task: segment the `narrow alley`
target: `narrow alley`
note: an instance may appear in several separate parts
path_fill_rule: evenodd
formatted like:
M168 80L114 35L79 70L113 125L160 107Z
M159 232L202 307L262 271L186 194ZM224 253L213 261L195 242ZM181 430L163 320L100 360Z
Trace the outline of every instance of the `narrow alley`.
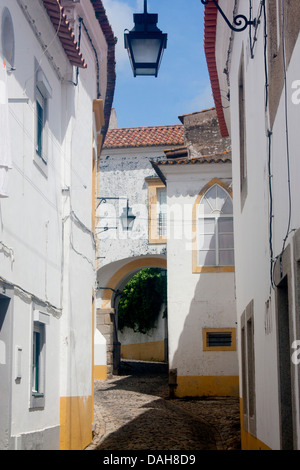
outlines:
M110 379L95 382L95 422L96 428L93 442L85 450L215 450L240 450L240 441L239 403L237 398L173 399L169 398L168 379L168 370L166 364L150 363L135 361L122 361L119 375L115 375Z

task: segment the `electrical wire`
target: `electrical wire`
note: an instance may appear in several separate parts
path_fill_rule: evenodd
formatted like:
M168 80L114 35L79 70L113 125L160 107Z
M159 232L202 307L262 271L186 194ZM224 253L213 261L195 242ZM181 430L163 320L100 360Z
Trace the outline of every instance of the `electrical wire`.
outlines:
M27 87L27 83L34 78L36 74L40 67L43 57L44 57L51 46L56 39L59 33L62 22L62 7L60 1L61 0L56 0L57 4L58 4L60 16L59 19L59 23L55 34L50 42L43 51L33 75L26 80L25 83L23 91L24 96L26 93ZM33 23L35 22L32 19Z
M291 188L290 167L290 161L289 138L288 111L288 102L287 79L286 59L285 44L285 21L284 6L282 1L281 9L282 7L282 49L283 61L284 83L284 103L285 125L286 153L287 169L287 173L288 179L287 183L288 187L288 220L286 234L283 241L282 254L285 248L286 242L290 233L291 224L292 206Z

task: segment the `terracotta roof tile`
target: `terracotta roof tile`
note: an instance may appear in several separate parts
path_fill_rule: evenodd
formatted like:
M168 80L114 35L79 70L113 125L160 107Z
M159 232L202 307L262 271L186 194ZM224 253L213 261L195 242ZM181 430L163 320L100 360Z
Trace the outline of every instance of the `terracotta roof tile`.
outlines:
M169 125L163 126L143 127L112 129L108 130L103 148L126 148L159 146L174 145L184 145L184 126L180 124L178 125Z
M165 160L156 161L152 160L151 161L152 166L165 185L166 185L166 178L161 168L161 167L165 166L174 165L188 165L186 164L193 165L198 164L221 163L231 163L232 161L231 151L228 150L221 153L217 153L209 155L190 158L187 156L183 156L182 158L178 158L170 157ZM165 153L167 157L170 152L166 151Z
M86 68L87 66L83 58L78 46L72 29L69 25L69 22L62 6L55 0L43 0L43 4L56 31L62 45L69 60L72 65L77 67Z
M116 77L115 64L115 48L116 40L101 0L90 0L95 12L95 14L106 40L108 48L107 55L107 88L104 105L105 126L102 131L103 135L105 135L108 128L115 88ZM83 58L76 41L74 40L75 36L71 28L63 7L55 0L42 0L51 21L57 33L62 45L71 64L72 65L77 67L86 68L87 65Z
M220 129L222 137L228 137L229 135L226 123L222 106L222 100L221 95L215 53L217 21L218 11L216 5L210 2L205 5L204 22L204 48L213 95Z

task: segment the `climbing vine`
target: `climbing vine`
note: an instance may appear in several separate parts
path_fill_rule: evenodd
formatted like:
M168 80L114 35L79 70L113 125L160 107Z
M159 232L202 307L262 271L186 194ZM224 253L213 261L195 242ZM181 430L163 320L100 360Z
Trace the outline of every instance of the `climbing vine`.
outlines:
M136 332L146 334L150 329L154 328L163 304L167 306L167 289L166 276L162 276L162 270L158 268L145 268L134 275L124 288L120 301L118 309L118 325L120 332L126 327L133 329ZM164 315L167 314L165 310Z

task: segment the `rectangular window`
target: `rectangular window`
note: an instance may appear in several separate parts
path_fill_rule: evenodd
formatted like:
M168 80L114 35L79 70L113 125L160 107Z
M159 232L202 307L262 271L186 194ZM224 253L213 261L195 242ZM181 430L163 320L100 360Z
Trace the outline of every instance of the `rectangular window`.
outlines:
M208 347L230 347L232 344L232 334L230 333L207 333L207 343Z
M34 327L33 340L33 350L32 373L32 391L35 396L43 395L42 365L43 345L43 326L37 323Z
M49 315L38 310L34 310L34 316L32 336L32 363L31 386L31 408L42 408L45 404L45 369L46 361L45 363L46 353L46 325L49 324Z
M201 266L234 266L234 244L233 221L232 217L207 218L199 219L199 242L198 263Z
M166 237L167 233L167 200L166 189L164 188L160 188L157 190L158 208L158 231L159 237Z
M166 243L167 231L167 195L166 188L160 178L154 177L147 177L146 181L148 185L148 221L149 243L153 244L158 243Z
M47 138L48 130L48 125L49 103L52 96L52 89L43 71L36 64L37 68L35 88L35 114L36 112L35 121L35 149L34 160L38 167L46 174L47 169L48 149L47 150L48 144Z
M45 116L45 100L44 98L38 89L36 91L36 110L37 114L36 121L36 151L39 156L40 157L45 161L43 157L43 150L44 152L43 143L44 136Z
M203 329L203 351L232 351L236 350L236 330L231 328L225 329L220 328L216 329Z

